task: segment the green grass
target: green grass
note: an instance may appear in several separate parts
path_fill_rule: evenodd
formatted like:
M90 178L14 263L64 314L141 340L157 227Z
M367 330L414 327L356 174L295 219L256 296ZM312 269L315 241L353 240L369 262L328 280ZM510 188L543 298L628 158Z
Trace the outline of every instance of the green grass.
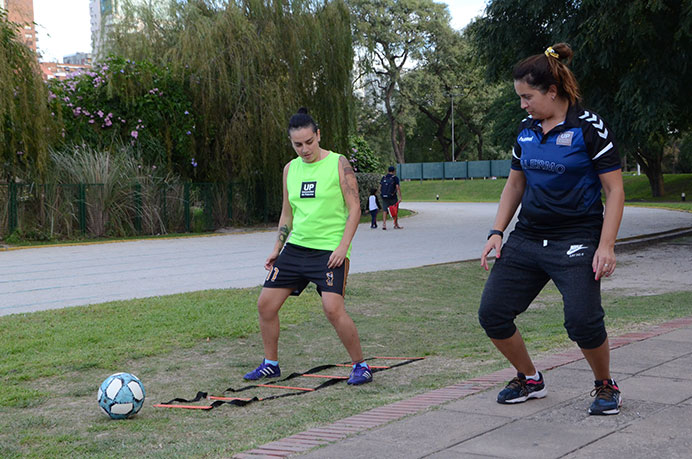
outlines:
M439 193L439 200L449 202L498 202L507 179L498 179L496 180L455 180L405 181L401 184L404 201L436 201ZM664 186L667 194L662 197L653 198L647 177L627 175L623 177L627 205L634 205L667 208L692 212L692 174L677 174L673 175L664 175ZM682 192L686 192L686 201L681 203L680 196Z
M365 355L427 356L426 360L376 374L375 382L358 388L340 384L309 394L240 407L223 406L208 413L154 408L150 405L177 397L191 398L199 389L220 395L227 387L243 387L242 374L255 367L263 355L255 304L259 289L216 290L0 317L0 457L124 456L167 457L229 457L238 452L319 425L507 366L477 324L476 310L487 273L471 262L349 276L347 308L359 328ZM298 298L291 298L281 311L282 331L280 345L282 368L287 374L320 364L342 362L349 359L322 311L317 294L311 288ZM616 335L689 314L692 292L640 297L604 294L609 332ZM543 355L573 346L565 335L559 292L550 284L518 322L532 355ZM129 371L142 378L148 397L140 414L128 421L110 421L99 413L95 399L100 382L115 371ZM451 288L439 289L440 279L446 279ZM268 396L270 388L252 394ZM317 384L313 381L296 380L302 384Z

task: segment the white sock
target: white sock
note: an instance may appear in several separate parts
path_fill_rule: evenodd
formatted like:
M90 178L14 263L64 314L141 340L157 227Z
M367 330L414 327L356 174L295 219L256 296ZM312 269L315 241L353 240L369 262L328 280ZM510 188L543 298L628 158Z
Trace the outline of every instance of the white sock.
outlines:
M536 381L540 380L540 376L538 372L538 370L535 375L530 376L526 376L526 379L531 379Z

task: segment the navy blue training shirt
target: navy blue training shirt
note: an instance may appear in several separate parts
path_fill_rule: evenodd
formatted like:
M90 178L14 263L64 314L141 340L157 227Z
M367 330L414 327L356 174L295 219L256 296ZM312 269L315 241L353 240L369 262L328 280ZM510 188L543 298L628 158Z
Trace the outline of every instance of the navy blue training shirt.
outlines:
M599 116L576 105L570 105L565 120L546 134L542 132L541 121L529 117L522 121L513 150L512 169L524 172L526 179L526 186L522 199L516 230L528 238L557 240L578 237L599 238L603 221L603 209L599 174L621 169L619 156L612 134Z

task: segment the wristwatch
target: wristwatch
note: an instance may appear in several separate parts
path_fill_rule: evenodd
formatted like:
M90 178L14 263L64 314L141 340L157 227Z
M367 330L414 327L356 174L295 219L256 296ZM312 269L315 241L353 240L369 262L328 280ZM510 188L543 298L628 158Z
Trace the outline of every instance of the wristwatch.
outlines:
M494 229L491 229L488 234L487 239L491 239L489 238L494 235L499 235L502 239L504 235L502 231Z

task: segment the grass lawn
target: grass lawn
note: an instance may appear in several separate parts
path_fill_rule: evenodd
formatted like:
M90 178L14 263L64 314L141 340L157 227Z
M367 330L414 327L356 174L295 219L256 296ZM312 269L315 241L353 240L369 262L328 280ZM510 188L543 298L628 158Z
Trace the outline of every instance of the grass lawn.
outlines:
M486 274L475 261L350 276L346 306L358 326L366 355L427 356L425 360L377 374L373 383L358 387L337 384L314 393L252 404L244 407L223 406L209 412L152 408L153 404L177 397L192 398L199 389L219 396L228 387L244 387L243 374L257 365L263 355L255 304L259 289L215 290L0 317L0 457L126 457L228 457L246 449L367 410L507 366L477 324L476 311ZM298 298L291 298L282 310L281 365L285 375L321 364L348 361L348 356L322 313L318 295L312 288ZM691 292L639 297L608 294L604 297L610 334L615 335L690 314ZM534 357L571 347L564 330L559 292L551 284L517 322ZM128 421L111 421L100 413L95 399L98 386L109 374L119 371L133 372L143 381L148 395L141 413ZM275 392L265 388L251 395L265 396ZM446 279L450 288L439 289L440 279ZM317 385L316 381L295 380L302 385ZM339 372L348 375L348 367ZM583 381L587 389L592 381Z
M439 194L439 201L458 202L497 202L507 179L487 180L477 179L475 180L455 180L405 181L401 184L405 207L405 201L436 201ZM664 186L667 194L662 197L653 198L647 177L643 175L639 176L625 175L623 179L627 205L635 205L667 208L686 211L692 211L692 174L664 175ZM686 193L686 202L681 202L681 192Z

